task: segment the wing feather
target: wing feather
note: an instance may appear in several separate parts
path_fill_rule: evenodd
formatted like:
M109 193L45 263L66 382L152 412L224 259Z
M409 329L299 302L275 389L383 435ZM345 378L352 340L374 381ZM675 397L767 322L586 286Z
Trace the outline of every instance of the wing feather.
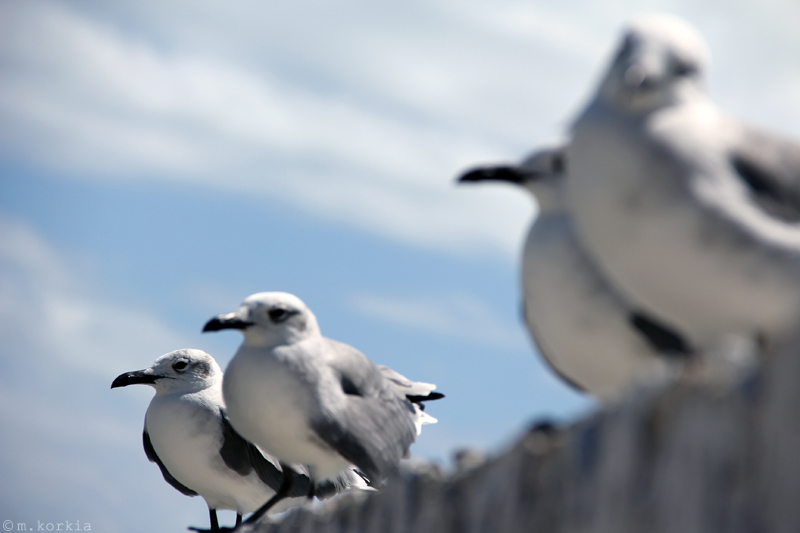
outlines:
M320 439L361 470L370 481L370 485L379 486L382 480L393 470L406 455L416 436L416 430L413 418L415 410L411 402L390 383L367 357L351 346L325 338L330 356L328 363L344 384L342 392L346 394L345 401L324 402L325 410L311 424Z
M800 143L758 129L743 126L740 136L730 152L730 162L735 171L748 187L754 199L762 209L772 216L791 223L800 222Z
M143 445L147 458L158 465L165 480L172 486L184 495L191 496L197 496L198 493L179 482L168 470L157 454L150 439L148 432L144 429L143 434Z

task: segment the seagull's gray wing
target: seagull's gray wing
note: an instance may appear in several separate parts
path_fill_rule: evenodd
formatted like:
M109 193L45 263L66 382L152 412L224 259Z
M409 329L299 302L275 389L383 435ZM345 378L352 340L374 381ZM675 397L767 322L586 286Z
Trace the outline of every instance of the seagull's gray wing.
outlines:
M315 483L314 496L321 500L323 500L345 491L351 487L357 485L361 482L370 483L365 475L354 469L347 469L339 474L336 478Z
M151 462L155 462L159 467L165 480L176 489L183 494L189 496L196 496L199 494L178 481L167 469L156 453L152 445L148 432L144 429L143 434L143 445L147 457Z
M800 145L796 142L765 131L743 125L737 140L731 148L729 160L738 175L747 185L756 203L771 216L792 223L800 222Z
M299 497L306 496L309 492L310 481L308 476L298 472L285 464L278 468L279 461L271 456L267 457L254 445L242 437L231 425L224 411L220 409L220 420L222 428L223 442L219 452L226 466L242 476L248 476L254 469L260 480L275 491L280 489L284 473L294 477L291 490L288 497Z
M372 486L380 486L381 482L398 464L407 453L416 436L416 429L412 417L415 411L413 405L389 383L367 357L351 346L328 339L324 339L329 365L337 375L341 389L346 395L347 402L338 401L322 402L322 410L312 422L312 426L318 437L364 473Z

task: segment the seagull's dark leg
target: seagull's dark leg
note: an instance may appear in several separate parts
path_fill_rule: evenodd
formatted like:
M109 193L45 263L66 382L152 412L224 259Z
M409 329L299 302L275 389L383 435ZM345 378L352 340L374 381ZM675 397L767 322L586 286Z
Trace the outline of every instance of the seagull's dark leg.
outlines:
M214 533L219 533L227 529L220 529L219 526L217 514L215 509L209 508L210 525L210 529L207 530L199 528L193 527L188 527L187 529L192 531Z
M240 529L240 526L245 525L249 526L255 524L276 504L281 500L288 496L292 488L294 476L285 474L290 467L281 465L283 466L283 475L281 485L279 489L274 496L252 514L248 519L243 522L241 515L237 513L236 527L232 528L219 528L216 519L216 514L212 513L212 527L211 532L234 532ZM201 532L208 531L197 528L189 527L190 530Z
M313 480L314 479L309 478L309 488L307 494L307 502L313 500L313 498L317 495L316 492L316 485Z
M294 476L286 473L291 469L287 466L282 465L283 469L282 483L275 495L251 515L243 524L250 525L257 523L276 503L288 496L291 490Z

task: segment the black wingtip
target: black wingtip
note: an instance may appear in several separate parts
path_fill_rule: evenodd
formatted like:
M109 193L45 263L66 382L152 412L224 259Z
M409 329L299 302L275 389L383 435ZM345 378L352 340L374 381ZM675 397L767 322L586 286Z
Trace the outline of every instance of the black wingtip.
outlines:
M437 400L444 398L445 396L444 394L436 392L432 392L429 394L424 396L420 395L410 395L406 396L408 400L414 403Z
M688 356L695 351L679 332L673 330L663 323L656 320L640 312L633 312L630 316L630 322L644 337L651 346L656 350L667 355L684 356Z

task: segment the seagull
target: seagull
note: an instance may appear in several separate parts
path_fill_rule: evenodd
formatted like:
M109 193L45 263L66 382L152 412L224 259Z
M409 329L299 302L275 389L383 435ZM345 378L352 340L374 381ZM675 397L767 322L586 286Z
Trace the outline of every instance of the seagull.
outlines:
M538 202L539 212L527 235L522 256L521 285L523 296L523 316L531 337L545 361L567 383L603 402L613 401L628 390L645 382L659 382L676 376L683 363L692 353L691 347L676 331L633 307L616 291L582 248L574 232L573 221L562 200L566 168L564 146L559 145L536 150L518 165L485 166L472 169L460 176L459 183L490 181L508 182L526 188Z
M634 20L596 93L574 123L565 153L570 167L563 194L579 240L605 275L627 300L677 328L699 352L713 352L733 342L754 355L781 342L800 320L800 143L745 124L721 111L708 97L704 82L710 55L702 38L690 24L670 15L652 15Z
M353 466L363 472L371 487L377 488L408 454L410 445L414 442L420 425L430 421L421 409L421 402L441 398L442 394L432 392L434 385L413 383L388 368L378 368L363 354L351 346L322 336L315 315L297 296L283 292L261 292L246 298L238 311L213 318L204 325L203 332L230 329L242 330L244 341L227 367L223 383L223 392L231 423L238 432L258 446L271 451L281 462L306 464L313 479L326 480ZM244 524L255 524L272 505L286 495L294 481L287 475L277 494L250 517Z
M305 502L310 493L323 498L352 486L366 486L354 472L347 472L333 481L312 486L302 467L289 467L247 441L231 426L225 411L222 395L222 370L208 353L194 349L180 349L159 357L150 368L121 374L112 382L111 389L136 384L152 385L156 392L146 412L143 439L146 457L158 465L165 480L181 493L190 496L201 495L208 505L212 532L221 531L216 513L218 509L234 510L237 514L236 525L241 524L243 514L254 512L279 489L284 475L291 477L293 481L290 497L274 508L273 512L280 512Z

